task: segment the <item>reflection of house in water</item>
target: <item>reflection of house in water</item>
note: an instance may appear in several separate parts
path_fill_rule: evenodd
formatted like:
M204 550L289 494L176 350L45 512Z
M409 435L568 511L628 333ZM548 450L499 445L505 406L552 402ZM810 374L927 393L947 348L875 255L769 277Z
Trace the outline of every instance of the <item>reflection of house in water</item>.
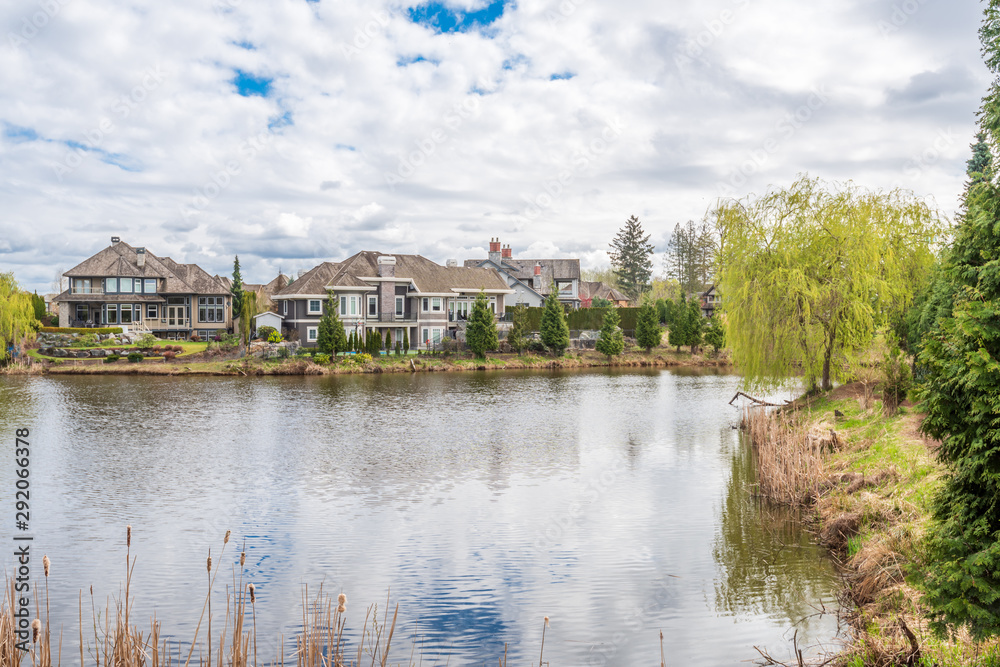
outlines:
M560 302L574 309L581 308L580 263L579 259L513 259L511 246L502 247L499 239L490 239L488 259L469 259L464 262L465 267L493 268L500 273L514 293L506 296L506 305L511 308L518 303L523 303L530 307L541 307L552 289L557 291Z

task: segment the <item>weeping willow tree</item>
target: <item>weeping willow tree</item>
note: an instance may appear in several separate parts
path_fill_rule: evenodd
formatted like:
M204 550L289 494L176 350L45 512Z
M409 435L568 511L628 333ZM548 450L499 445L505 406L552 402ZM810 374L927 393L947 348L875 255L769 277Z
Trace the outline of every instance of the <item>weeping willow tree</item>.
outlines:
M866 346L891 314L905 307L933 264L932 247L942 230L943 221L935 211L909 193L898 190L871 193L852 186L831 189L815 179L800 177L790 188L771 191L758 198L721 202L716 212L721 240L717 283L722 296L727 342L748 387L765 388L780 385L791 375L802 370L811 388L830 389L834 380L842 379L844 360Z
M0 362L8 362L10 355L10 349L21 345L25 338L34 333L38 323L35 316L31 295L20 290L13 273L0 273Z

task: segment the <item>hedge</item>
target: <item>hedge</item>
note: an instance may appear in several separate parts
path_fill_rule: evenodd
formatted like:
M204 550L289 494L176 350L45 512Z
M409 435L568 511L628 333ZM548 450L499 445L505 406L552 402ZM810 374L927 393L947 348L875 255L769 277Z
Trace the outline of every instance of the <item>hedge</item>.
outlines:
M41 327L40 331L46 333L69 334L119 334L123 333L123 329L119 327L93 328L50 327Z
M569 311L567 315L567 324L571 330L600 330L605 312L605 308L581 308L581 309ZM617 308L621 320L620 327L624 330L635 330L637 321L639 308ZM527 308L527 330L539 332L543 308ZM505 313L510 314L513 309L508 309Z

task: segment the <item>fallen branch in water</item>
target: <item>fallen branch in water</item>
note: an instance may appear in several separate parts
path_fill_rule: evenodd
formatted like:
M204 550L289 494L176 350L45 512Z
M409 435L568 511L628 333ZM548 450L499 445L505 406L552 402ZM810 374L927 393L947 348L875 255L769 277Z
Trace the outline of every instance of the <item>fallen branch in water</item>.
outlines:
M741 396L753 402L758 406L777 407L782 407L781 405L765 401L749 395L739 390L730 401L728 405L732 405L734 401L741 397ZM786 400L786 404L790 402Z

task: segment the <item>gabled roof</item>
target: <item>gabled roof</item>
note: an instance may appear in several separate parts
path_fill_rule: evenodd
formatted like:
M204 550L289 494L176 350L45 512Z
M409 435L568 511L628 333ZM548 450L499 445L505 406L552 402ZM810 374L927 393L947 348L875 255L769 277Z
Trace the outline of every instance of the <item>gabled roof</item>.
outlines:
M611 301L629 301L629 297L617 289L606 284L600 281L581 281L580 286L580 299L587 299L602 298Z
M534 277L534 269L537 263L541 265L541 284L539 293L546 296L556 280L579 280L581 275L579 259L521 259L503 258L499 266L488 259L477 259L465 260L464 267L494 267L530 286Z
M315 295L324 294L328 288L355 287L362 289L372 289L372 283L366 279L379 278L378 256L391 256L395 258L394 277L399 282L410 281L419 293L449 293L456 289L509 291L507 284L496 271L490 269L442 266L419 255L381 253L372 251L362 251L339 263L324 262L304 274L291 284L275 293L275 298L293 298L297 295Z
M165 286L159 289L159 293L202 294L225 294L229 291L224 279L212 276L195 264L180 264L168 257L161 258L146 250L145 255L144 266L139 268L136 249L124 242L117 242L103 249L88 259L63 274L68 277L120 277L165 278Z

